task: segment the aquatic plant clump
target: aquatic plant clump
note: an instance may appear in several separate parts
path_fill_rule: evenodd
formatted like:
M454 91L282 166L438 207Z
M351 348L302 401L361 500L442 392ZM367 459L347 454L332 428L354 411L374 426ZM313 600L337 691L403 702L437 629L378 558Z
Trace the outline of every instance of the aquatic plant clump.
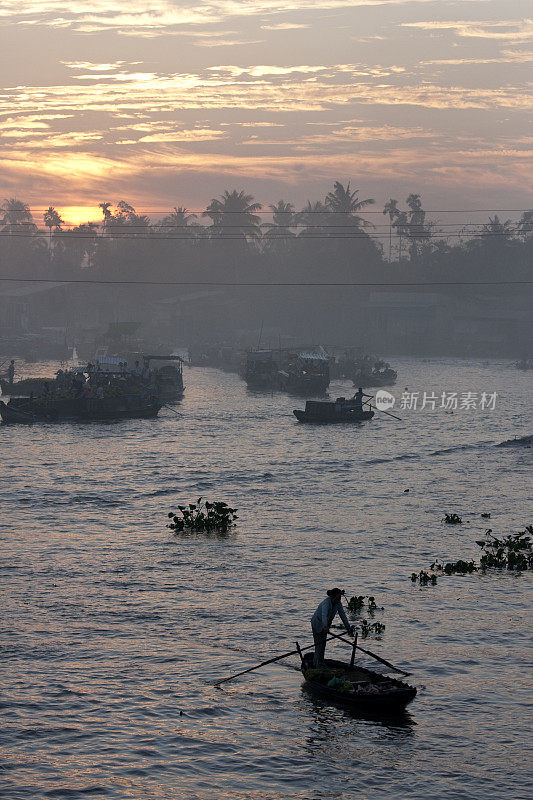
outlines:
M177 532L190 531L211 532L209 531L226 532L234 525L237 518L236 509L230 507L224 502L210 502L206 499L202 504L202 496L195 503L186 505L178 505L178 512L169 512L168 517L173 520L167 527Z
M448 562L444 564L437 560L430 566L431 573L422 570L418 573L411 573L411 579L413 583L419 582L421 586L433 585L437 584L437 575L464 575L479 571L484 572L489 569L520 571L533 570L533 525L528 525L523 532L512 534L500 539L493 535L491 528L486 531L487 539L475 541L483 552L478 566L474 560L465 561L460 559L455 562Z
M437 574L429 573L423 570L418 573L411 573L411 581L414 583L418 582L420 586L437 585Z
M484 571L488 569L504 569L518 571L533 570L533 525L528 525L523 532L510 535L501 540L493 536L491 530L487 531L489 538L485 540L480 540L476 542L484 551L480 561L480 568Z
M451 513L451 514L446 513L443 519L443 523L444 522L447 524L462 524L463 520L462 519L459 515L455 513Z
M376 602L374 596L353 596L349 599L347 604L348 610L352 615L357 615L365 606L365 599L366 601L366 607L369 613L372 614L376 611L383 611L384 607L379 607Z
M469 561L459 560L456 562L448 562L443 565L437 561L432 564L430 568L435 571L440 572L446 575L461 574L469 574L477 570L478 568L473 560Z
M372 623L363 618L361 625L361 635L364 639L371 635L380 636L385 630L385 624L377 622Z

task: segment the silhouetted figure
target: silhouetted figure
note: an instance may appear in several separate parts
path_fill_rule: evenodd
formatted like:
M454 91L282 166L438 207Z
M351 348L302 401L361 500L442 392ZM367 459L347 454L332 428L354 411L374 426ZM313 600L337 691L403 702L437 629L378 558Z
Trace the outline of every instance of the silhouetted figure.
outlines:
M364 393L361 387L359 387L353 398L355 409L362 412L363 404L363 398L366 397L370 398L371 396Z
M327 591L327 598L320 603L311 620L311 623L315 647L314 664L315 668L323 667L328 632L335 616L338 613L348 633L352 634L352 628L346 616L341 600L343 593L338 587Z

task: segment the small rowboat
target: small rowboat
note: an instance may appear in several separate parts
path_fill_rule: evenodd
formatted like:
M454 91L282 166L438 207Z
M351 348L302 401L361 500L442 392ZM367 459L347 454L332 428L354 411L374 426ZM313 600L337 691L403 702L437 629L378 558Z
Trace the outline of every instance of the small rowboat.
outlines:
M400 711L413 700L417 693L417 688L404 682L356 665L352 666L349 663L331 659L325 659L323 668L316 670L313 665L314 653L311 652L302 657L301 667L304 678L304 688L317 696L348 708L367 712L394 713Z
M372 419L374 415L374 411L369 408L364 410L361 405L357 405L349 400L348 401L343 398L339 398L334 402L310 401L306 402L305 410L294 409L293 413L299 422L319 424L344 423L347 422L359 422Z

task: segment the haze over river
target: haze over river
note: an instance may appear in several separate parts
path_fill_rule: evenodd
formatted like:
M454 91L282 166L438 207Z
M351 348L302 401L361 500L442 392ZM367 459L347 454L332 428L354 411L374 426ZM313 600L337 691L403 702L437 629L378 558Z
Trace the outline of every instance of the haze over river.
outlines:
M498 392L495 410L397 410L401 423L382 415L363 425L314 426L298 425L291 412L304 402L286 394L251 394L238 376L214 370L184 369L184 401L162 410L158 419L93 424L0 427L1 462L1 747L0 793L7 799L76 798L228 800L484 800L488 797L524 800L531 796L527 683L531 573L441 577L434 588L412 584L410 573L428 568L436 556L448 560L479 558L476 541L488 526L504 535L533 524L532 481L533 448L493 446L511 436L532 434L533 372L519 372L507 362L391 359L398 370L397 405L404 386L415 392ZM214 680L311 640L310 616L333 584L352 594L374 595L384 610L374 617L387 625L381 641L366 639L366 646L409 671L420 692L403 717L390 720L362 719L315 701L303 691L294 657L216 689ZM202 496L237 506L238 526L230 536L176 536L166 528L168 510ZM331 385L331 397L350 394L351 383L337 381ZM464 525L443 525L443 513L454 511L463 517ZM344 646L329 644L328 653L350 654ZM49 375L57 365L39 365Z

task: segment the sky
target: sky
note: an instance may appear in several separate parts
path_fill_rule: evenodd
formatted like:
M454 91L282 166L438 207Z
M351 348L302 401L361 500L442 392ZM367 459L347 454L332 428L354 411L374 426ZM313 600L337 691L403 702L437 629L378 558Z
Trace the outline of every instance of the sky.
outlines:
M210 0L0 0L0 197L18 197L37 211L52 204L72 223L96 217L98 203L124 200L154 217L176 205L199 210L226 189L245 190L266 206L283 198L299 206L325 196L336 179L359 190L360 198L374 198L379 209L391 196L402 203L410 192L421 193L426 209L524 209L533 207L531 156L531 83L533 52L533 3L518 0Z

